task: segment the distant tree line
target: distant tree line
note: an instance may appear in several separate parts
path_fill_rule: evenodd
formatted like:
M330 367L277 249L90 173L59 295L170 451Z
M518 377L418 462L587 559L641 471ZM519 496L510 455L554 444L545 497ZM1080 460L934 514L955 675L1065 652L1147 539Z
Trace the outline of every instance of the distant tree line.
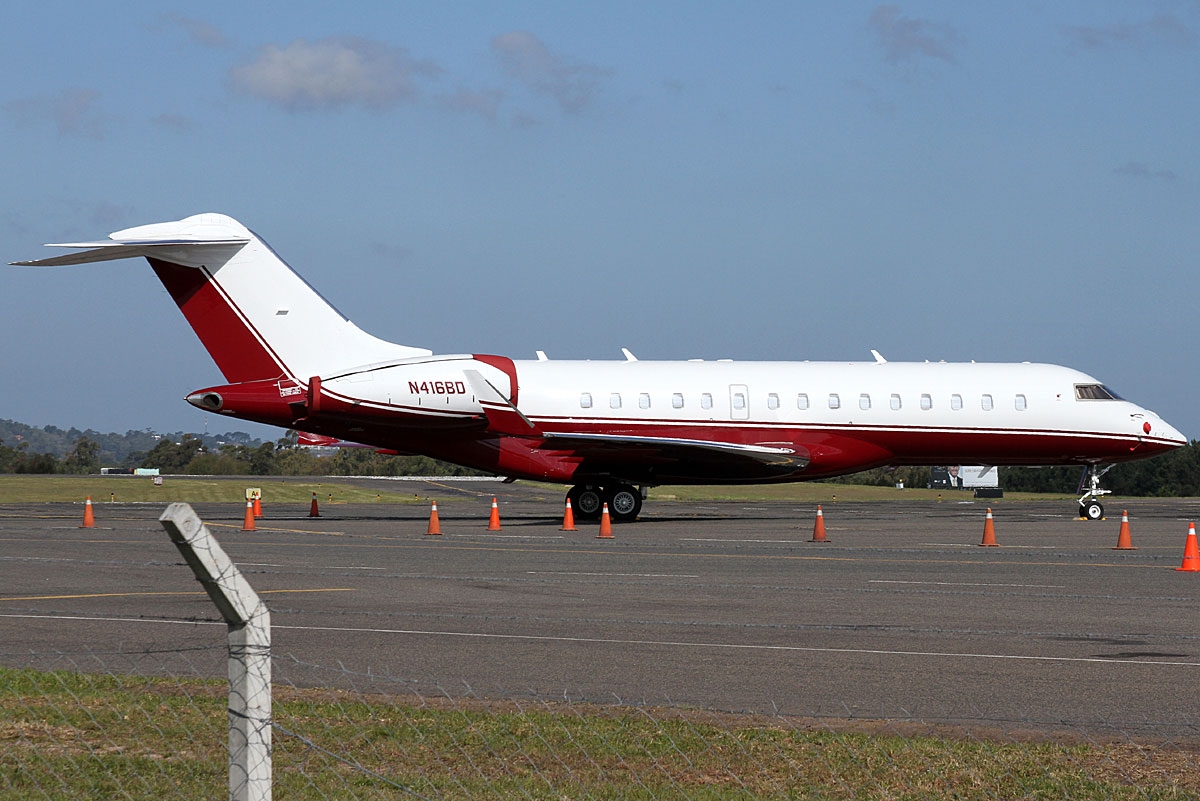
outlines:
M157 468L162 474L185 475L272 475L295 476L320 475L479 475L476 471L421 456L389 456L367 448L340 449L332 455L318 456L309 448L297 446L295 431L276 442L246 444L226 442L212 447L192 434L184 434L178 440L163 436L146 452L130 454L119 466L101 460L99 443L87 436L79 437L65 456L60 457L52 453L34 453L25 440L13 448L0 440L0 473L49 474L57 473L78 474L98 473L102 467L126 467Z
M1102 477L1101 486L1119 495L1138 497L1200 497L1200 441L1193 441L1188 445L1151 459L1116 465ZM1085 471L1082 466L1028 467L1003 467L999 467L999 485L1003 490L1063 494L1075 494ZM906 487L926 487L930 482L929 467L898 467L894 468L879 468L835 479L837 483L862 484L878 486L890 486L903 481Z
M42 429L0 419L0 474L98 473L101 467L157 468L164 474L216 475L382 475L478 475L475 471L422 456L389 456L367 448L342 448L332 455L318 455L308 448L298 446L295 430L275 442L261 442L242 432L213 435L178 434L158 435L145 431L130 431L123 435L48 426ZM1192 441L1189 445L1149 460L1116 465L1103 477L1102 486L1124 496L1200 496L1200 441ZM1075 493L1083 473L1082 467L1054 467L1036 468L1000 467L1000 485L1004 490L1068 494ZM832 480L837 483L891 486L902 481L906 487L925 487L930 483L929 468L906 466L873 469Z
M157 468L164 474L217 475L470 475L478 472L421 456L388 456L367 448L350 448L317 455L311 449L297 446L297 432L291 431L275 442L263 442L241 431L218 434L173 433L160 435L147 430L104 434L93 430L63 429L51 425L40 428L0 418L0 473L52 474L57 473L80 474L97 473L102 468Z

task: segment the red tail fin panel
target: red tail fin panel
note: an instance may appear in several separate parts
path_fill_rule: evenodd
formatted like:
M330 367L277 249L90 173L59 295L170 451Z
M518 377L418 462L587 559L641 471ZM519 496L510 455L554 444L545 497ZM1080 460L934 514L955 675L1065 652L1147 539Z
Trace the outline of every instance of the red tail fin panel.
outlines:
M236 383L284 376L285 370L255 335L245 320L241 319L231 304L220 292L206 270L180 266L149 257L149 263L229 383Z

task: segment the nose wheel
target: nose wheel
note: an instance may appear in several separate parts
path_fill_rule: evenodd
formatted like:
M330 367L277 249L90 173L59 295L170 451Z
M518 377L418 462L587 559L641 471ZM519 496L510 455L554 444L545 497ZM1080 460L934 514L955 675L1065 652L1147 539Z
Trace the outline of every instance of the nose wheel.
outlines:
M1099 487L1100 478L1114 466L1110 465L1101 470L1096 464L1086 467L1077 491L1082 492L1082 496L1079 500L1079 518L1089 520L1101 520L1104 516L1104 509L1098 498L1113 492Z

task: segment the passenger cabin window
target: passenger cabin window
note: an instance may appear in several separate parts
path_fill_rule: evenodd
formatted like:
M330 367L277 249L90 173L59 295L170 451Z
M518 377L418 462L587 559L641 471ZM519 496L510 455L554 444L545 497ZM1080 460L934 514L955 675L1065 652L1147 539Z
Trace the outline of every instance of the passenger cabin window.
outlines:
M767 403L768 408L773 410L779 408L780 402L778 394L774 393L769 393Z
M931 395L927 393L923 393L920 397L920 408L923 410L928 410L932 409L932 400Z
M610 393L610 408L615 409L620 409L622 406L622 401L620 393Z
M639 393L639 408L644 409L649 409L651 405L650 396L648 393Z
M740 392L734 392L732 395L732 405L734 409L741 410L746 409L746 398L744 394Z
M871 399L869 394L864 393L860 395L859 402L859 406L861 410L869 410L871 407Z
M900 410L902 406L901 398L899 394L894 393L890 395L889 403L891 410Z
M840 397L838 393L830 393L828 399L828 405L830 409L840 409Z
M797 408L801 410L807 410L809 407L809 399L807 393L799 393L797 396Z
M981 399L981 406L984 411L992 411L994 403L992 395L988 394L984 394Z
M701 407L704 409L711 409L713 406L713 396L709 393L702 393L701 398Z
M1098 384L1077 384L1075 387L1075 395L1077 400L1120 400L1121 398L1105 386Z
M1027 408L1027 402L1025 394L1016 394L1014 402L1014 408L1018 411L1025 411Z
M673 393L672 398L672 408L680 409L684 407L684 398L682 393Z
M593 402L591 393L585 392L580 395L580 407L586 409L592 408Z
M962 410L962 396L958 394L952 394L951 396L950 405L952 410Z

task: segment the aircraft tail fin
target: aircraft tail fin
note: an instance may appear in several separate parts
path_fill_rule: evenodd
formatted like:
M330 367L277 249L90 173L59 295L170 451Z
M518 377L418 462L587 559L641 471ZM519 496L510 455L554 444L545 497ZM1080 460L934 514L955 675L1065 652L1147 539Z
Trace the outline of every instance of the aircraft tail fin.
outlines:
M230 384L286 376L307 384L309 377L330 373L351 363L364 364L430 355L431 351L386 342L362 331L293 271L265 242L236 220L220 214L200 214L177 221L135 227L112 233L108 241L53 245L84 250L51 258L13 263L31 266L60 266L144 256L179 307Z

